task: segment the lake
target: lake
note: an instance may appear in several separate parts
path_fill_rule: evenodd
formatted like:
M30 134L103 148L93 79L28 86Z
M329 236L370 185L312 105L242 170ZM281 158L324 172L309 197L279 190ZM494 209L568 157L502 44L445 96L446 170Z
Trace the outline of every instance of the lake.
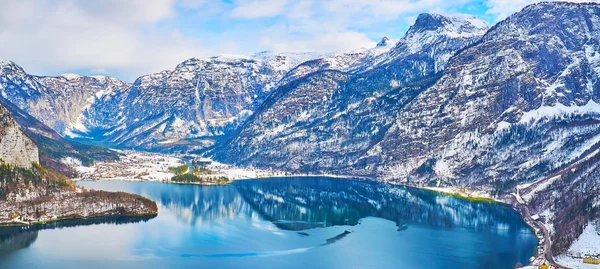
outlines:
M537 245L535 236L515 211L503 204L471 201L424 190L367 181L318 177L238 180L228 186L204 186L169 184L154 182L98 181L78 183L88 189L132 192L148 197L159 205L159 215L153 218L109 218L67 221L26 228L14 227L0 228L0 268L163 268L182 267L205 268L512 268L518 262L527 264Z

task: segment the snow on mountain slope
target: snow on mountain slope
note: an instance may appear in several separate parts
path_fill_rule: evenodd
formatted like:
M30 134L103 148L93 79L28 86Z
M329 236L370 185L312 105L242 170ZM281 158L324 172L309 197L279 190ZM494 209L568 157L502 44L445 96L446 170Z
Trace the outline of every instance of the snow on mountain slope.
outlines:
M580 255L586 254L596 256L600 255L600 226L593 223L589 223L584 229L582 233L578 238L569 248L569 252L576 253L580 253Z
M232 131L252 113L273 90L276 82L280 80L287 71L302 62L323 55L308 53L290 53L278 54L264 52L245 56L221 56L204 59L192 58L181 63L174 69L143 76L137 79L131 88L126 88L103 95L98 102L93 103L82 115L82 128L76 128L72 131L75 136L87 137L113 145L144 148L149 149L190 145L194 148L201 148L211 145L216 138Z
M488 30L469 19L455 21L469 22L467 27L459 27L451 20L432 15L421 15L402 40L372 69L353 74L327 70L317 71L282 86L226 144L216 148L213 154L218 160L247 166L270 167L291 171L375 176L379 179L420 186L466 186L484 191L499 197L515 191L518 184L532 184L525 191L533 213L549 212L554 217L548 220L555 254L563 254L589 221L599 217L591 202L600 190L597 178L600 167L600 116L597 105L600 101L599 63L600 43L600 5L591 3L583 4L552 2L531 5ZM468 38L484 34L482 38Z
M600 37L599 9L597 5L550 3L530 6L495 26L477 44L466 49L451 60L439 81L432 87L422 93L399 114L396 121L379 145L384 148L398 148L384 153L380 160L386 162L386 167L381 167L380 173L393 177L406 177L427 160L433 159L446 170L445 174L437 174L441 181L457 178L466 181L472 180L464 175L463 170L476 165L484 154L489 154L497 142L504 137L501 133L494 134L500 122L504 128L510 124L529 121L544 111L544 107L585 107L593 112L594 104L600 101L600 84L596 79L597 75L593 67L599 63L586 57L586 51L600 49ZM561 81L566 86L556 87L550 95L547 90L555 81ZM473 147L464 155L464 147ZM425 145L414 142L427 140ZM565 147L554 147L564 151ZM592 122L588 128L595 128ZM499 156L489 156L491 160ZM582 109L563 109L572 111Z
M63 135L70 133L70 129L83 128L80 121L80 116L83 111L104 94L129 87L131 85L110 77L96 76L92 77L70 74L54 77L48 77L29 75L19 66L9 61L0 61L0 94L5 98L55 130Z
M388 53L394 46L394 42L385 36L374 48L362 49L348 53L338 53L328 57L320 58L305 62L292 69L279 81L278 85L283 85L309 74L317 71L328 70L336 70L346 72L355 72L367 69L377 59L383 55Z
M378 150L374 146L381 138L393 122L396 111L408 103L421 91L436 80L438 69L444 66L437 58L444 58L477 41L477 34L483 34L482 29L463 27L474 30L473 38L458 37L449 39L450 34L445 35L445 25L428 19L434 17L446 21L439 15L421 15L402 40L397 44L405 44L416 31L433 35L434 44L422 46L423 50L412 53L404 46L396 46L391 50L402 50L402 52L385 52L377 55L393 54L398 57L373 69L354 73L328 69L316 71L286 84L276 91L249 120L232 140L215 150L215 155L222 160L242 164L282 168L299 171L369 173L355 169L356 161L370 150ZM334 57L305 63L296 69L315 63L321 63L328 60L334 61L340 59ZM313 70L320 70L322 66L318 66Z

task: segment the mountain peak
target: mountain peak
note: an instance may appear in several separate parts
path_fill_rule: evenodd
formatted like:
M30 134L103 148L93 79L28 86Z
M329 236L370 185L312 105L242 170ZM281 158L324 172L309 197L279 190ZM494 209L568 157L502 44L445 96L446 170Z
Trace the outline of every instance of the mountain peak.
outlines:
M377 47L385 47L393 44L390 39L386 36L385 35L377 45Z
M416 21L409 29L406 35L408 37L421 34L423 33L432 32L446 35L450 37L459 37L468 38L476 36L482 36L490 27L483 21L469 15L465 15L445 16L437 14L422 13L418 16Z
M0 70L5 70L9 69L10 70L15 70L19 71L24 72L22 68L14 62L9 60L0 60Z
M67 80L76 80L82 78L83 76L78 74L70 73L64 73L66 74L62 74L59 76Z
M444 16L436 14L424 13L422 13L417 17L417 19L413 25L411 26L409 31L416 32L426 31L430 30L434 30L436 29L444 26L444 22L448 20Z

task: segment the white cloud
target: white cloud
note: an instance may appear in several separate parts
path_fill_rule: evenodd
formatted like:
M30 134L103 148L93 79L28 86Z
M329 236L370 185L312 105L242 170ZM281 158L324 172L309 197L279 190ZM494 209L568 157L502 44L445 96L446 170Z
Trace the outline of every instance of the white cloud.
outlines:
M281 14L287 6L288 2L287 0L242 0L236 2L235 8L232 10L230 15L234 18L250 19L263 18L273 17Z
M171 68L181 61L194 56L207 56L211 51L203 48L199 39L180 36L174 29L164 29L155 25L161 21L175 16L175 0L162 0L94 1L76 0L59 2L42 0L6 1L0 10L0 58L13 60L24 67L29 72L36 74L56 74L73 70L103 70L122 74L122 78L132 80L139 75Z
M502 20L519 11L528 5L540 2L543 2L539 0L487 0L486 4L488 8L485 14L489 14L495 16L495 20L498 21ZM586 2L598 2L598 0L561 0L567 2L577 2L581 3ZM551 0L545 0L548 1L553 1ZM562 1L558 0L556 1Z
M289 37L284 33L280 33L278 37L273 35L272 33L268 35L261 35L260 43L270 48L275 51L295 51L299 52L306 51L329 52L340 51L347 51L358 48L371 47L375 45L375 42L362 33L351 31L340 32L324 33L319 35L302 38ZM285 36L287 38L282 38L281 36Z
M181 6L188 8L198 8L203 7L213 0L181 0L180 2Z
M240 35L252 39L253 34L263 49L278 51L345 51L372 46L383 36L400 37L409 24L404 24L404 17L413 17L422 12L444 12L469 2L470 0L447 1L443 0L382 0L378 1L368 0L298 0L292 1L264 0L233 1L233 9L231 13L220 14L216 16L224 16L228 15L235 18L277 17L272 25L263 25L261 29L247 29L255 26L244 29L238 29ZM402 21L402 25L397 25L398 20Z
M21 0L17 1L3 1L0 10L0 59L12 60L23 66L27 71L35 74L48 75L70 72L100 73L111 74L130 81L141 75L174 67L179 62L192 57L204 57L221 54L239 54L264 50L283 51L346 51L374 45L384 35L395 39L400 38L419 13L428 12L447 14L458 13L462 7L477 0L287 0L235 0L231 1L211 0ZM500 20L537 0L483 0L487 8L486 15Z

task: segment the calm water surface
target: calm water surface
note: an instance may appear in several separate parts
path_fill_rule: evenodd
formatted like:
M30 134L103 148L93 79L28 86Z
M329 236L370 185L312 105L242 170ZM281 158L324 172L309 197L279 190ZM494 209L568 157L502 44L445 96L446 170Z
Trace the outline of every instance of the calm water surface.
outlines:
M210 187L144 182L100 181L79 183L89 189L118 190L140 194L156 201L159 206L159 216L149 219L133 218L99 219L70 221L29 228L0 228L0 268L168 268L172 267L217 268L513 268L518 261L525 265L537 246L536 239L517 213L507 206L493 203L468 201L423 190L355 180L324 178L276 178L273 179L237 181L228 186Z

